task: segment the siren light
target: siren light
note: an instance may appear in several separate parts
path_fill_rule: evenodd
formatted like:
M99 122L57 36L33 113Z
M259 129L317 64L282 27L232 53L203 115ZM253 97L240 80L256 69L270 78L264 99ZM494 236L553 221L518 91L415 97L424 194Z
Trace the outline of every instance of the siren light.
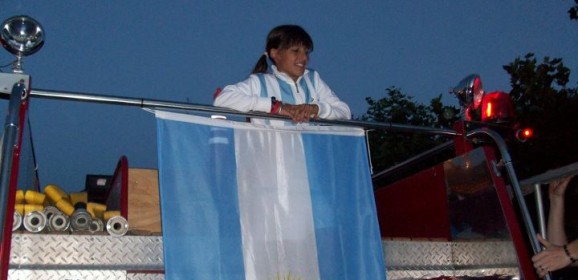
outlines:
M525 142L529 139L533 137L533 129L528 127L520 129L517 130L515 135L517 140L521 142Z
M514 116L514 107L509 95L507 93L499 91L487 93L483 96L482 101L481 116L482 122L491 122L498 123L507 122L512 120Z

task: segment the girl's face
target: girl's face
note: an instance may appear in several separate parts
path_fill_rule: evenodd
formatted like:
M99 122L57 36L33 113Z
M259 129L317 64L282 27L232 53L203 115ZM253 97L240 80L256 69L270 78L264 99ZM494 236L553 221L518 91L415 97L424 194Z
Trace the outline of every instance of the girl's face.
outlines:
M298 46L293 46L287 49L271 49L270 53L271 57L275 64L278 70L287 74L295 81L304 74L309 58L309 49L308 49L301 45L296 45Z

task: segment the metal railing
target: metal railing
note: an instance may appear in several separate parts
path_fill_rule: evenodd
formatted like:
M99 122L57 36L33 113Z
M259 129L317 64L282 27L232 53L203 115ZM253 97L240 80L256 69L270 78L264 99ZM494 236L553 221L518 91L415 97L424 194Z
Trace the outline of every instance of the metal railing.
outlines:
M258 112L242 112L227 108L183 102L179 102L159 100L112 96L108 95L90 94L74 92L69 92L46 90L33 90L29 93L31 97L75 101L98 103L156 109L169 109L218 114L231 115L245 117L255 117L271 119L281 119L288 120L288 117ZM332 120L318 119L316 120L311 120L311 123L345 126L360 127L367 129L377 129L430 134L450 136L458 136L462 134L450 129L436 128L389 123L372 122L355 120Z

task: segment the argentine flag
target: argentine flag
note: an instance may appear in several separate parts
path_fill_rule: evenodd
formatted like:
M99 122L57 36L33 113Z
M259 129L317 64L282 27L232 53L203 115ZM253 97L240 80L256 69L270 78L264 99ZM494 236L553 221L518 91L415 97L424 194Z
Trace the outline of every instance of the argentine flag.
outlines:
M297 126L274 127L167 112L157 111L160 189L165 271L166 279L246 279L269 280L348 279L354 280L371 279L385 279L385 267L369 169L364 133L362 129L330 126Z

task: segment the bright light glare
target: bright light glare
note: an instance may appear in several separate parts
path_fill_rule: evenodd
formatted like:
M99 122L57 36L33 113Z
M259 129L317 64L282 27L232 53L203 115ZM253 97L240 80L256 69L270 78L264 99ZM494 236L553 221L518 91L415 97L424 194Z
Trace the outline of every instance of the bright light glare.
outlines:
M519 129L516 133L516 137L518 141L523 142L524 142L533 137L533 129L531 128L522 128L524 129Z
M491 102L487 102L487 106L486 109L485 114L488 119L492 117L492 104Z

